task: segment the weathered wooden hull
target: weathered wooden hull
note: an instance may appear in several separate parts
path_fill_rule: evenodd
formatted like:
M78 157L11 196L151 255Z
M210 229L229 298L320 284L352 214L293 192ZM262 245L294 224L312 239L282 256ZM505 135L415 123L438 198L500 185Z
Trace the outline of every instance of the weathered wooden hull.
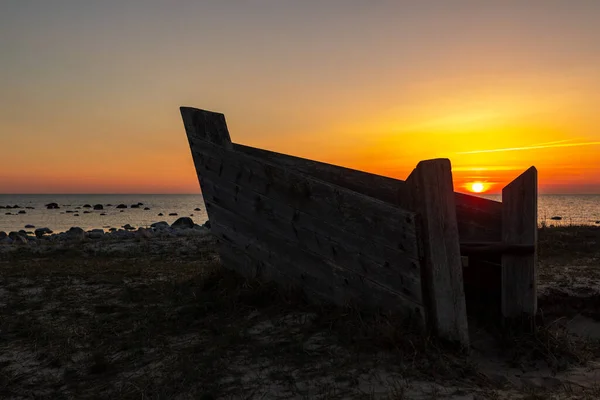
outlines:
M480 241L500 241L502 237L502 203L453 192L450 160L432 160L421 162L406 181L399 180L319 162L232 143L222 114L182 107L181 112L212 230L219 240L219 252L224 265L248 277L255 277L301 288L310 299L344 305L355 303L368 307L407 313L445 338L469 344L459 237L467 242Z

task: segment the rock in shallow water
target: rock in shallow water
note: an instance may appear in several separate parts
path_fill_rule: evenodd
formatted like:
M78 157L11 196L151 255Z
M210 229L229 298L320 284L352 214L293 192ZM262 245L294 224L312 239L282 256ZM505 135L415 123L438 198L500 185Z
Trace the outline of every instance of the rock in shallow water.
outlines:
M41 238L42 237L46 234L52 234L53 232L53 231L46 227L42 228L39 228L35 230L35 235L37 238Z
M136 236L140 238L152 238L154 235L154 233L152 229L146 228L139 228L136 233Z
M103 205L101 204L95 204L93 207L94 210L103 210Z
M67 239L77 241L84 241L86 238L86 233L82 228L78 227L71 227L65 234Z
M170 227L176 229L192 228L194 227L194 223L192 219L188 217L179 217Z
M104 231L101 229L94 229L88 232L88 237L91 239L102 239L105 235Z
M0 231L0 240L2 240L8 237L9 236L5 233L7 232L1 231Z
M48 209L58 209L60 208L57 203L52 202L54 203L49 203L44 206Z
M153 223L152 222L151 227L158 230L161 229L165 229L170 227L168 223L164 221L160 221L160 222Z
M13 238L13 244L28 244L29 241L28 240L26 236L25 236L18 235Z
M34 229L35 227L34 225L28 224L24 226L26 227L24 228L29 229Z

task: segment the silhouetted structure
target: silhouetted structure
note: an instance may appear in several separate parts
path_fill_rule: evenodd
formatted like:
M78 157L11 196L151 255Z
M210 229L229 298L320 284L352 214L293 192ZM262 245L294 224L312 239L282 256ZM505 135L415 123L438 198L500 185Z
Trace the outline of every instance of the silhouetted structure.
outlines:
M450 161L446 159L422 160L405 181L251 147L232 143L223 114L183 107L181 112L212 230L219 240L219 252L224 265L248 277L255 277L301 288L310 299L327 301L342 305L354 303L373 308L405 312L442 337L468 345L467 305L473 304L474 313L484 297L505 317L534 316L536 311L535 251L537 240L537 172L533 166L503 189L503 203L454 192Z

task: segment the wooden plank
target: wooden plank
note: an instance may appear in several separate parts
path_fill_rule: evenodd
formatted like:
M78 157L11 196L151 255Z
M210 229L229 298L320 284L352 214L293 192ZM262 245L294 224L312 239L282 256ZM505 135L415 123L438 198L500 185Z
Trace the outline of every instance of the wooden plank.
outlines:
M533 254L535 251L535 246L526 244L517 244L498 242L479 242L465 243L461 242L460 247L461 255L464 256L480 254L487 254L491 255L494 254L500 255L504 254L523 255Z
M456 209L460 241L500 241L502 236L502 203L495 201L475 196L459 193L455 193Z
M277 283L282 289L299 289L304 293L306 300L312 303L323 303L325 300L321 294L315 293L309 282L302 281L297 281L292 277L286 276L280 271L269 263L255 259L239 248L237 244L230 240L218 238L223 250L220 255L221 261L226 268L237 271L241 270L250 271L260 271L261 273L258 278L263 281ZM219 235L222 237L226 235Z
M349 168L279 153L234 143L233 148L237 151L303 173L319 179L383 201L406 209L410 208L407 185L404 181L396 179Z
M409 252L415 251L416 243L413 212L403 210L389 204L299 173L238 152L230 152L202 140L192 141L192 152L197 164L197 170L200 176L207 173L214 173L221 179L235 183L242 187L251 187L253 191L263 195L267 195L272 199L302 211L318 219L322 219L349 231L361 232L372 240L393 248Z
M535 167L531 167L508 185L502 189L503 211L503 241L537 247L537 171ZM520 317L524 315L535 316L537 308L536 251L528 255L502 255L502 313L504 317L509 318Z
M422 272L423 292L428 324L442 337L456 342L468 347L469 339L458 232L455 201L450 163L449 159L435 159L420 162L407 180L410 186L414 210L419 213L420 225L420 237L423 251Z
M342 267L359 274L391 290L401 292L420 304L422 300L419 264L416 255L410 257L397 250L370 242L364 238L342 230L323 221L317 220L304 213L226 181L221 180L218 185L204 175L203 186L209 190L204 196L204 200L207 205L207 211L212 213L210 203L242 215L255 225L295 243L297 247L307 250ZM255 207L256 199L260 199L261 207Z
M363 274L354 273L307 250L299 248L296 243L288 241L282 237L271 233L252 223L245 217L208 202L207 207L211 212L217 225L220 225L221 239L228 241L228 245L238 247L252 258L272 267L298 285L301 282L321 297L339 305L346 305L350 302L356 302L370 308L379 308L423 315L422 305L405 296L403 293L392 291L371 281ZM265 277L264 273L260 272L258 276Z
M224 114L188 107L180 107L180 113L181 113L188 140L194 139L199 140L203 140L229 150L233 149L231 140L226 123ZM192 147L190 141L190 149Z

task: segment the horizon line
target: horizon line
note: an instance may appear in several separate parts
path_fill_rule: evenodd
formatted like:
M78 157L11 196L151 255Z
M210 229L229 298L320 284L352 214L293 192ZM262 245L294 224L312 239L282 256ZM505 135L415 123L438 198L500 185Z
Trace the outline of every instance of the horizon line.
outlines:
M166 195L164 196L173 195L202 195L201 191L200 193L0 193L0 196L87 196L101 195L104 196L113 196L136 195L143 196ZM600 192L592 193L538 193L538 195L570 195L574 196L583 195L589 195L596 196L600 195ZM476 196L479 195L502 195L501 191L498 192L494 191L493 192L477 193L466 191L454 190L455 193L467 194Z

